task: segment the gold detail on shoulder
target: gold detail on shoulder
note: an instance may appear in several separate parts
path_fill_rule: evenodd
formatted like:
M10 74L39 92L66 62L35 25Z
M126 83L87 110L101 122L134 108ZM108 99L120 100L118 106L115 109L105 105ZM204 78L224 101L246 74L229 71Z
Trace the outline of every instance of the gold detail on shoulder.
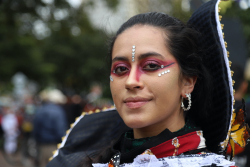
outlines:
M57 146L58 150L61 146L61 143L58 143Z
M235 82L236 81L232 80L232 86L234 86Z
M69 128L66 132L66 134L69 134L70 130Z
M83 117L86 113L87 112L82 112L81 116L82 115Z
M49 158L49 160L50 162L53 158L53 156Z
M71 128L75 125L74 124L75 123L70 124L70 128Z
M62 138L62 142L65 138L65 137L64 135Z
M55 154L57 150L55 150L52 152L54 156L54 154Z
M79 117L77 117L76 116L75 121L77 121Z
M235 71L231 71L231 76L233 76L234 72Z
M99 113L100 111L101 110L97 109L96 108L95 113Z
M107 110L107 107L105 107L101 110Z
M229 51L227 51L227 57L229 57Z
M225 37L224 32L222 34L223 36L223 40Z
M233 88L233 97L235 94L235 90Z
M233 100L233 105L235 105L235 100Z
M224 24L221 24L221 29L225 28L224 27Z
M218 6L218 12L222 11L221 10L220 6L219 8Z
M227 42L225 42L225 46L227 49Z
M92 114L93 112L94 111L89 111L88 114Z
M221 21L222 17L223 16L219 15L219 21Z
M232 62L230 60L229 63L229 67L231 67Z
M150 149L148 149L144 151L141 155L145 155L146 154L150 155L154 155Z

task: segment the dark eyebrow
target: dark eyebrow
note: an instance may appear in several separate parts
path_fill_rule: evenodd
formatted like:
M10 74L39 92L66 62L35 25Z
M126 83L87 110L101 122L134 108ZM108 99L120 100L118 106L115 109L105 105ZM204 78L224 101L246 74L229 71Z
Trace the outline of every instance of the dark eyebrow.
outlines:
M141 54L138 58L138 60L141 60L148 57L152 56L164 58L162 55L156 52L146 52L148 53Z
M120 56L115 57L113 60L112 58L112 63L114 63L116 61L128 61L130 60L126 57Z
M146 52L148 53L141 54L138 58L138 60L141 60L148 57L152 56L164 58L162 55L156 52ZM128 61L130 60L126 57L122 56L119 56L115 57L113 60L112 58L112 63L114 63L116 61ZM132 58L132 53L131 56Z

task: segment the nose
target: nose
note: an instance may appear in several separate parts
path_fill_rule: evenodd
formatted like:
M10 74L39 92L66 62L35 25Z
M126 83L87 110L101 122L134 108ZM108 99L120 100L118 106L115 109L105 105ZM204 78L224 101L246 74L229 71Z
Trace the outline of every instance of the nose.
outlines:
M143 89L144 85L141 79L140 78L140 74L139 70L135 67L134 68L132 67L128 77L125 84L126 89L130 90L139 89Z

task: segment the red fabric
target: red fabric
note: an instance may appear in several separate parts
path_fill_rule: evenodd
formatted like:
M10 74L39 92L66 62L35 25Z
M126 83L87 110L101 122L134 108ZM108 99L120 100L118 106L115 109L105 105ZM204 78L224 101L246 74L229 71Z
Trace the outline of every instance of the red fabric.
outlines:
M178 155L191 150L195 150L198 148L200 141L200 137L198 136L196 131L183 135L184 136L179 136L177 137L179 142L179 147L177 150L176 155ZM172 140L174 139L172 139L154 147L150 148L151 152L158 158L168 157L169 156L173 156L174 153L176 148L174 147L176 146L172 145Z
M235 143L234 146L235 144L235 155L239 154L243 152L245 148L240 147L239 145ZM227 153L229 155L231 155L231 146L232 145L228 144Z

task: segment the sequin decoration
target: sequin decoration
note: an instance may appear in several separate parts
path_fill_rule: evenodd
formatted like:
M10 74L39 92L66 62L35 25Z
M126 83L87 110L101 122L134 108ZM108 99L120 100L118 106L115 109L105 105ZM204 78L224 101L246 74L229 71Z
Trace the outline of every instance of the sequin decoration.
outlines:
M178 149L180 146L179 141L177 137L176 137L172 139L172 145L176 146L175 147L175 150L173 156L177 155L178 153Z
M132 48L132 62L136 61L135 60L135 45L133 45Z
M119 167L120 163L120 153L116 154L111 158L111 159L108 165L108 167Z

